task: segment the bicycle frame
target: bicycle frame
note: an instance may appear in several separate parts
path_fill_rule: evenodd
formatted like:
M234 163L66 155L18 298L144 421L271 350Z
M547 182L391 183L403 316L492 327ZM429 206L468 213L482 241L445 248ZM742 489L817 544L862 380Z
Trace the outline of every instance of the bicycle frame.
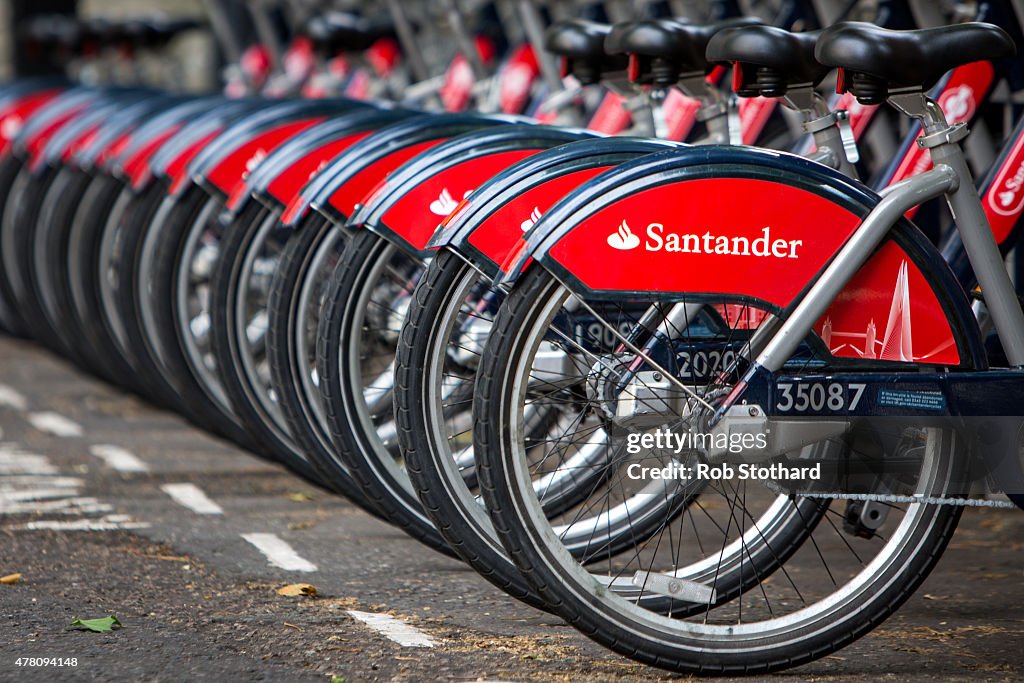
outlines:
M1011 366L1024 367L1024 316L961 150L957 144L966 134L966 127L961 125L948 126L938 104L918 93L891 96L890 101L902 111L922 121L925 133L919 144L930 149L936 164L932 170L892 186L883 195L882 202L873 210L772 338L758 354L748 375L762 370L778 371L840 292L888 233L893 224L909 209L929 199L945 195L975 274L985 294L994 324Z

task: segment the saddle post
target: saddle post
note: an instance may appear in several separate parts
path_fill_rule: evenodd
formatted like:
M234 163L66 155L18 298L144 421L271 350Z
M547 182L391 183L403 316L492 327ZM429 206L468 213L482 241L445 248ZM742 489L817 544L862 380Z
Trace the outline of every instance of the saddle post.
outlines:
M800 111L804 119L802 126L804 131L813 137L816 150L807 157L829 166L852 178L859 178L855 165L859 159L859 154L846 109L830 110L824 98L811 86L802 86L789 89L783 99L790 108Z
M945 195L963 242L964 247L984 297L984 301L1010 364L1015 367L1024 367L1024 315L1002 256L994 238L969 168L959 144L968 134L966 124L961 123L950 126L946 121L941 108L920 90L908 92L890 92L888 101L901 112L921 121L924 132L917 142L918 146L929 151L935 166L944 165L952 169L960 181L957 187Z

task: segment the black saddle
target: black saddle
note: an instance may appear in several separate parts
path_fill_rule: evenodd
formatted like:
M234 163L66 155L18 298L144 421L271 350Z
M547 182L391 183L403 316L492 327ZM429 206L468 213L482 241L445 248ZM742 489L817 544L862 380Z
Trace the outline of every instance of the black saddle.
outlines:
M572 73L584 86L598 83L603 75L627 69L628 61L624 55L610 55L605 49L605 40L612 29L609 25L578 19L556 22L545 32L545 49L563 58L563 74Z
M393 34L393 27L386 22L372 20L353 14L342 12L329 12L312 18L306 23L305 32L318 50L330 53L346 51L360 51L368 48L379 39Z
M879 104L886 98L890 89L917 88L928 90L950 69L975 61L996 59L1013 56L1017 49L1008 33L995 25L977 22L917 30L892 30L861 22L841 22L823 31L817 45L816 57L822 64L843 69L844 77L840 79L840 87L853 93L862 104Z
M759 21L752 18L731 18L726 20L700 25L688 24L670 19L648 20L616 25L605 40L605 50L612 54L628 54L631 59L631 80L637 83L666 87L678 82L684 75L706 73L714 66L705 58L707 44L716 33L729 28L758 25Z
M830 69L815 60L814 54L815 44L820 32L795 33L771 26L749 26L722 30L713 36L707 46L706 57L710 63L734 63L734 90L741 96L781 97L791 87L816 85L822 81Z

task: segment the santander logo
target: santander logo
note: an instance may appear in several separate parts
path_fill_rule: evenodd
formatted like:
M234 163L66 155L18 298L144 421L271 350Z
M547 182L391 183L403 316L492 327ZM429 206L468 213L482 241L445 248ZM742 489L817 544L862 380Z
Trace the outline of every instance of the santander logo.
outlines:
M446 217L458 208L459 203L454 199L448 189L443 188L438 198L431 202L428 209L434 214L439 216ZM467 190L463 196L464 199L469 197L473 190Z
M999 173L991 188L986 194L985 200L989 208L998 215L1009 217L1018 215L1024 208L1024 166L1024 139L1018 140Z
M665 226L659 223L651 223L646 227L644 249L648 252L662 252L717 255L750 256L761 258L798 259L798 250L803 244L803 240L790 240L779 238L773 238L770 227L764 227L755 237L718 235L708 231L702 233L681 233L666 231ZM617 250L626 251L638 248L641 244L641 238L632 232L624 219L615 231L606 238L608 245Z
M257 166L265 160L268 155L267 151L260 147L247 161L244 168L245 169L241 178L246 179Z
M607 237L607 243L612 247L618 250L630 250L640 246L640 238L631 231L624 219L616 231Z
M445 188L441 192L438 198L430 203L429 207L431 212L440 216L447 216L457 208L457 203L452 197L449 191Z
M20 116L12 115L13 116L6 117L0 125L0 137L8 139L14 139L22 129L24 121Z
M520 227L523 232L527 232L541 217L541 210L535 206L529 217L521 223Z
M976 100L973 88L967 84L962 84L956 87L946 91L942 94L938 102L944 113L948 122L952 123L966 121L972 117L976 107Z

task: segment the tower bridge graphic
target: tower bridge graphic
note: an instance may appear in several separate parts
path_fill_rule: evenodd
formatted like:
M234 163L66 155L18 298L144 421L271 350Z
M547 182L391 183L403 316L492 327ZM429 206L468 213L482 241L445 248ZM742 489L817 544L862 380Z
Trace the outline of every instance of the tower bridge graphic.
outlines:
M951 341L922 356L914 356L908 264L904 259L899 267L885 328L880 338L874 318L870 318L863 332L834 330L831 318L827 316L821 328L820 336L833 355L838 355L847 348L862 358L909 362L926 358L947 347ZM859 349L857 342L844 340L862 340Z

